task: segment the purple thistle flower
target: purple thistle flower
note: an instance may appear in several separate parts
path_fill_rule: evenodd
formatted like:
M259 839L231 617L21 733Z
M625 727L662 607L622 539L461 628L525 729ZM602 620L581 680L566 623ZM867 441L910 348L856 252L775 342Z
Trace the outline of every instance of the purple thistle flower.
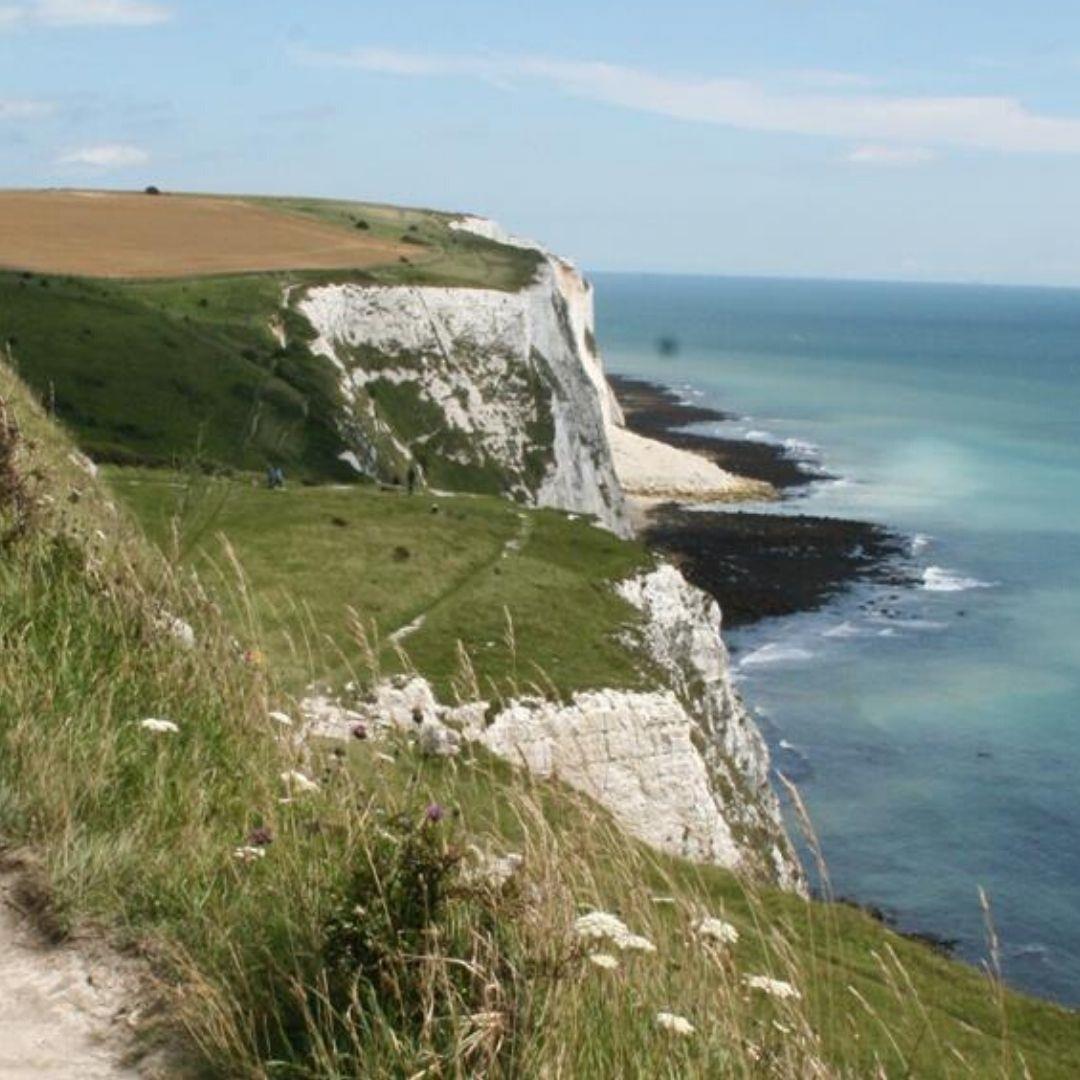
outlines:
M264 847L269 845L273 840L273 835L270 829L264 826L253 828L249 834L247 840L247 845L255 847Z
M357 722L352 729L352 734L355 739L361 740L365 740L368 735L367 726L361 722Z
M445 816L445 809L438 803L434 802L428 805L425 814L425 818L426 822L434 824L439 823Z

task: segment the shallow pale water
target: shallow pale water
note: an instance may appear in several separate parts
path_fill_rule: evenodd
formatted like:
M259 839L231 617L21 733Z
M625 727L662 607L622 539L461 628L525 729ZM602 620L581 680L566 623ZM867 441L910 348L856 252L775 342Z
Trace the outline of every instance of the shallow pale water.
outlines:
M987 953L977 886L987 889L1003 944L1006 977L1017 986L1071 1003L1080 1002L1080 291L971 287L597 275L598 330L608 369L679 387L691 398L741 415L709 430L780 441L838 477L778 509L876 521L907 533L923 588L858 590L819 613L767 621L729 636L744 695L758 711L779 768L798 781L820 834L835 893L881 906L903 926L957 939L961 956L979 962ZM656 343L665 336L679 342L676 354L662 357Z

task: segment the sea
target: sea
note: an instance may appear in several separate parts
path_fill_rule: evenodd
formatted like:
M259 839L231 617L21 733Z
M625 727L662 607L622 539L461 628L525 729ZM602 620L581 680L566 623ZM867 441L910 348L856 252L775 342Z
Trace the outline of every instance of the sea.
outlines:
M818 612L765 620L726 635L740 688L766 734L776 767L797 783L818 834L834 895L881 908L902 929L954 941L957 955L979 965L990 958L982 889L1000 942L1004 976L1014 987L1069 1004L1080 1004L1080 291L1062 289L595 274L598 336L608 370L673 387L689 401L722 409L735 418L702 426L704 432L777 443L812 472L829 474L784 503L747 509L841 517L879 523L905 535L911 587L856 585Z

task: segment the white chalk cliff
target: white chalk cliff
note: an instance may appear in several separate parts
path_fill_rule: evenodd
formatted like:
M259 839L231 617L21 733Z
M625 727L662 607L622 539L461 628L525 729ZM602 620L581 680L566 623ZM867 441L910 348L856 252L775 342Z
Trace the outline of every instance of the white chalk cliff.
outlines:
M640 646L664 675L664 684L649 692L607 689L575 693L567 703L531 696L511 700L493 713L488 701L447 708L439 704L428 682L416 676L387 680L366 699L346 704L315 694L303 701L308 734L349 740L356 723L363 723L373 739L389 729L411 732L422 753L456 755L463 740L479 743L497 755L540 776L556 778L602 804L625 831L660 850L696 861L719 865L794 891L805 888L802 873L781 821L779 805L768 781L769 755L760 734L731 685L727 655L720 637L720 613L716 602L687 582L674 567L661 563L655 570L620 584L619 591L643 615Z
M592 287L571 264L480 219L468 218L453 224L496 241L534 248L540 255L534 281L517 293L485 289L334 284L306 287L291 299L316 332L310 349L335 365L352 420L342 430L355 439L346 456L356 468L377 475L431 462L434 450L475 480L496 472L506 493L535 504L588 513L618 533L628 533L624 488L640 495L711 497L740 494L738 480L698 456L627 433L595 347ZM633 647L663 676L652 692L606 689L575 693L567 703L532 697L505 702L494 716L483 701L452 710L439 705L425 680L414 678L383 684L371 699L349 705L313 695L305 704L310 733L346 736L354 723L411 730L425 753L454 753L465 738L540 775L556 777L604 805L627 832L662 850L801 889L804 882L770 785L768 748L732 687L716 601L687 583L673 566L661 564L652 572L618 585L620 595L642 615ZM408 431L391 423L394 394L403 392L413 425Z
M413 461L423 468L437 458L459 469L467 484L490 484L527 502L595 515L605 526L624 535L629 531L622 492L614 470L606 429L617 407L593 350L592 289L569 263L542 251L533 282L517 293L491 289L335 284L307 287L291 300L317 333L310 350L330 360L339 371L342 394L353 414L342 430L356 445L342 455L357 468L385 479L390 471L403 472ZM393 424L384 402L403 400L415 429L406 432Z

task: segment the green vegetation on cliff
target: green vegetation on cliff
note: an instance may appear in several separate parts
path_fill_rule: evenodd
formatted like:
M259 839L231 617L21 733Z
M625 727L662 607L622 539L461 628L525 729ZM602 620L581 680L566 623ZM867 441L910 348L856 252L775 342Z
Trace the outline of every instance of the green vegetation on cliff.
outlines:
M995 981L895 935L856 910L750 887L729 873L656 855L616 831L603 811L554 782L538 782L475 751L450 761L425 760L406 736L336 747L300 743L269 712L297 713L286 689L260 660L260 605L294 570L299 600L316 562L338 583L355 537L339 504L319 508L346 520L292 538L273 573L255 537L294 494L203 501L181 521L180 550L199 567L205 588L147 544L106 485L87 476L64 437L15 378L0 367L0 741L0 844L40 860L54 925L95 926L116 943L137 946L157 980L158 1009L146 1008L151 1037L182 1039L193 1076L257 1078L443 1077L1072 1077L1080 1044L1077 1014L1004 991ZM522 521L511 508L478 500L457 518L448 499L436 515L439 538L425 560L460 539L493 557ZM212 524L232 524L250 570L247 609L224 603L201 555ZM544 574L574 569L575 522L529 513ZM593 908L615 913L656 949L635 952L575 934L574 919ZM639 550L605 538L594 592L583 591L565 617L551 601L549 620L574 619L600 595L600 578L634 565ZM399 497L355 512L391 546L423 503ZM457 567L478 607L485 588L498 604L497 584L464 553ZM152 523L172 500L121 480L117 485ZM707 913L737 929L737 943L710 943L696 928ZM437 590L418 563L412 605L440 612ZM513 851L524 860L505 885L492 878L487 857ZM759 975L789 983L798 996L777 997L749 981ZM410 612L387 592L375 617L397 622ZM657 1023L658 1013L679 1014L695 1029L682 1037ZM346 660L362 670L361 648L337 636ZM296 770L319 785L309 792L280 775ZM176 616L194 627L190 648L174 633ZM176 732L148 730L140 721L153 717L175 723ZM328 620L341 619L340 604L315 597ZM297 561L304 539L314 545L310 567ZM425 550L411 524L406 546Z

